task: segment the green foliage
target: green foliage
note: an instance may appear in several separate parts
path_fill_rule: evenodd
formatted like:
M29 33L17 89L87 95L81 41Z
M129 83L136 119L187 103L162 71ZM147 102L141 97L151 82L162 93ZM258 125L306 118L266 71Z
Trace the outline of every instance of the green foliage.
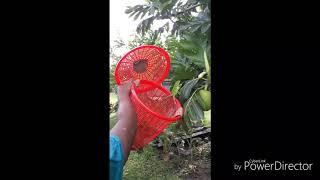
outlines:
M203 110L199 102L200 100L201 102L201 98L199 97L197 91L198 93L199 88L194 91L193 92L192 94L187 100L184 104L184 120L188 122L189 124L189 126L194 125L201 125L202 120L204 119L204 115Z
M177 80L171 90L172 95L175 97L176 96L178 92L181 87L180 80L178 82Z
M121 40L116 40L115 43L116 43L112 48L111 46L110 51L109 53L110 57L113 61L111 62L114 62L110 65L109 74L109 92L115 92L116 84L114 76L114 72L116 67L116 63L121 59L121 56L117 55L116 56L115 50L124 46L126 44Z
M141 34L135 35L135 38L131 41L129 41L128 45L129 49L132 49L139 46L144 45L157 45L155 46L163 47L163 46L161 42L159 37L158 36L158 32L149 31L144 35L139 35Z
M194 32L198 31L204 34L210 34L211 28L211 20L210 7L211 5L210 0L189 0L185 2L178 0L149 0L146 4L142 5L138 5L131 7L127 7L125 13L129 14L129 17L133 17L133 20L142 19L137 28L137 32L143 35L150 29L152 25L155 20L167 20L172 22L173 26L171 29L172 36L173 35L179 36L189 32L195 33ZM169 31L168 24L166 24L157 30L163 33L163 30ZM148 17L144 18L147 13L148 13ZM193 12L197 15L192 15Z
M139 153L135 152L131 152L131 153L126 164L124 168L123 178L124 180L139 179L147 180L148 179L179 179L178 176L174 175L174 170L175 170L174 166L175 165L170 162L166 162L160 159L159 160L158 154L155 149L154 149L150 146L148 146L143 149L143 152Z
M181 88L180 93L180 98L178 98L182 100L182 102L184 102L188 99L190 98L191 94L191 92L197 84L199 80L197 77L196 79L192 79L185 82L184 86Z
M211 62L211 56L210 52L211 46L210 34L211 30L211 11L211 0L189 0L185 1L175 0L149 0L144 4L131 7L127 7L126 13L135 20L141 20L137 28L137 33L144 37L146 33L150 34L150 30L154 22L160 20L167 20L167 22L161 27L151 33L154 40L164 32L164 31L171 32L171 35L167 37L163 46L169 54L171 58L171 63L172 67L169 75L172 83L174 85L171 90L183 105L185 111L183 119L184 119L184 127L190 127L203 121L204 117L203 101L201 99L197 91L204 89L211 91L210 85L211 83L210 66ZM206 76L198 79L198 75L203 72L206 72ZM169 22L173 25L169 29ZM146 44L146 40L142 40Z

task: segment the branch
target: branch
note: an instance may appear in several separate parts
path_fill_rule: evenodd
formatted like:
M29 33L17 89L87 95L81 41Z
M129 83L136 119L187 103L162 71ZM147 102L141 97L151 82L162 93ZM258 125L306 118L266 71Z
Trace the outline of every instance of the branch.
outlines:
M202 5L204 4L197 4L195 5L194 5L188 8L183 11L177 13L176 16L186 12L193 9L194 8Z
M175 14L168 15L162 16L159 14L156 16L156 20L157 18L162 19L168 19L172 22L174 23L174 22L171 18L182 14L187 12L191 10L196 7L203 5L204 4L197 4L192 6L188 8L187 8L183 11L179 12Z
M168 18L172 23L175 23L169 15Z

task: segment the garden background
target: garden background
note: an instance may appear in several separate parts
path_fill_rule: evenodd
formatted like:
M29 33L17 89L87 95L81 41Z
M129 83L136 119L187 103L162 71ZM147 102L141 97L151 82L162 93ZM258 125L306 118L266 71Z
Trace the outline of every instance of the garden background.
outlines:
M211 4L210 0L135 0L131 1L119 0L110 0L110 7L110 84L110 128L113 127L117 120L116 114L118 103L116 92L116 86L114 78L114 71L116 64L126 52L141 45L155 45L163 48L169 53L171 60L171 70L169 76L163 84L182 103L184 110L183 118L179 121L170 125L163 133L147 146L143 149L136 152L132 152L125 166L124 175L124 179L210 179L211 163L211 111L216 110L210 100L214 97L214 81L211 75L211 15Z

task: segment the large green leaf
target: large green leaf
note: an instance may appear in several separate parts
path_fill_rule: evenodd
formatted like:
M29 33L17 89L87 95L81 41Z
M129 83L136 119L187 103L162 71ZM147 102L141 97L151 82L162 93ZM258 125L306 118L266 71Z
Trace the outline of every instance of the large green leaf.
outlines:
M207 34L202 33L199 31L194 32L196 33L188 33L183 35L183 39L186 39L184 40L190 41L194 43L198 50L202 50L204 48L208 45L207 41L208 39Z
M194 93L196 94L194 95L197 102L201 107L205 107L206 106L205 103L199 94L199 92L196 92L198 93Z
M181 54L183 54L183 56L188 56L192 57L196 55L197 53L197 51L193 49L184 48L180 48L179 50L178 48L178 52Z
M129 18L138 13L142 13L143 7L142 5L137 5L133 7L127 7L127 10L126 8L125 13L130 14L129 17Z
M140 9L142 8L142 5L138 5L131 7L132 6L127 6L127 9L125 11L126 14L129 14L134 12L135 13Z
M180 81L181 80L179 80L175 82L173 87L171 91L172 95L175 97L179 90L181 86Z
M146 14L148 12L149 8L150 7L143 9L143 13L140 18L142 19Z
M186 66L179 63L177 63L173 64L172 73L172 77L171 79L172 83L174 83L178 80L184 80L191 79L197 75L197 71L192 68L187 68Z
M204 117L204 113L201 107L197 101L197 97L196 95L199 89L198 89L194 91L191 96L184 104L184 119L190 123L193 124L198 122L198 123L203 121Z
M141 14L142 13L144 12L140 11L134 16L134 20L138 20L137 19Z
M195 98L192 98L190 109L190 111L194 113L194 119L190 119L193 121L199 121L204 119L204 116L203 111L200 106L197 102Z
M196 65L200 68L202 69L204 68L203 57L202 53L200 51L198 52L197 53L192 55L186 55L188 54L184 55L189 58L192 63Z
M156 7L151 6L149 10L149 15L153 15L154 14L156 9L154 8Z
M129 18L130 18L137 13L139 12L137 11L132 12L129 16Z
M154 20L154 17L150 17L142 21L138 24L137 29L136 28L137 33L141 33L142 36L144 36L146 32L150 29L150 27Z
M201 30L202 33L206 33L209 29L211 27L211 23L207 22L206 24L202 25Z
M198 31L201 26L201 24L196 24L198 25L195 25L190 28L190 32L194 33L194 32Z
M134 9L132 7L128 6L127 5L127 9L125 11L126 14L132 13Z
M190 49L188 50L193 49L197 49L200 47L196 46L198 45L193 42L195 41L189 40L181 40L180 42L180 46L185 49Z
M161 4L160 5L159 10L162 11L166 9L167 9L168 5L170 5L172 2L172 0L160 0Z
M185 82L185 83L181 89L180 92L180 96L182 99L183 100L187 100L189 98L192 91L195 86L199 80L198 78L190 80L189 80Z

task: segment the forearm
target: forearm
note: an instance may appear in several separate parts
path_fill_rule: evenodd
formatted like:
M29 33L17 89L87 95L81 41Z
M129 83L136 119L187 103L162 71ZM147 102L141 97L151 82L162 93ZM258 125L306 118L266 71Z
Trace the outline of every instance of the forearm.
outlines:
M130 100L128 96L119 100L119 104L118 115L118 121L114 128L111 131L111 133L116 135L120 138L122 142L125 160L126 161L129 155L131 148L135 135L137 126L136 117L136 113Z

